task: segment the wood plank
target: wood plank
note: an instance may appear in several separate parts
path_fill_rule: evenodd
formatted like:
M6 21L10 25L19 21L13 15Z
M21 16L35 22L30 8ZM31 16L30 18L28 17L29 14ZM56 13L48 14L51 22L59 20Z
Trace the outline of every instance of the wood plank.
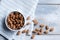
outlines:
M60 4L60 0L39 0L39 3L44 3L42 4L49 3L56 4Z
M60 35L54 35L56 36L52 35L48 36L49 35L42 35L38 36L35 36L34 40L40 40L38 39L43 40L59 40L60 39Z

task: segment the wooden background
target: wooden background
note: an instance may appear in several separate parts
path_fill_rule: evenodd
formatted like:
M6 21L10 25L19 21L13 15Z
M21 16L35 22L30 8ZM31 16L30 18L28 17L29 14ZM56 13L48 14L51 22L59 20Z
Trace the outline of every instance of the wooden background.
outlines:
M47 15L48 13L54 13L56 10L58 14L60 10L59 9L60 9L60 0L39 0L38 6L37 6L35 14L37 16L39 17L43 15L44 16L43 14ZM60 40L60 26L59 25L58 26L54 24L55 25L54 27L55 27L55 31L53 33L50 33L51 35L40 35L40 36L37 36L34 38L34 40ZM6 40L1 35L0 38L1 40ZM58 17L60 17L59 15ZM27 38L26 40L28 40ZM58 20L56 22L58 21L59 22ZM58 18L59 19L59 18ZM51 19L52 20L52 19ZM54 21L54 20L53 21Z

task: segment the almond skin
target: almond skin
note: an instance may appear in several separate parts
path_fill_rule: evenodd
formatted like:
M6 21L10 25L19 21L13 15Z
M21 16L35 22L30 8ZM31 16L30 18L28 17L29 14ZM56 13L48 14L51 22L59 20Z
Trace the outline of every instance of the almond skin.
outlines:
M50 28L46 25L45 28L47 30Z
M20 35L20 31L19 32L18 30L17 35Z
M34 39L35 35L33 34L31 37L31 39Z
M31 21L35 24L33 25L36 25L38 24L38 21L39 20L35 19Z
M53 32L54 28L52 26L49 31L52 32Z
M40 24L40 27L43 28L44 26L44 24Z
M47 30L43 32L45 33L43 34L48 34L48 30Z
M26 20L30 20L30 16L28 16Z

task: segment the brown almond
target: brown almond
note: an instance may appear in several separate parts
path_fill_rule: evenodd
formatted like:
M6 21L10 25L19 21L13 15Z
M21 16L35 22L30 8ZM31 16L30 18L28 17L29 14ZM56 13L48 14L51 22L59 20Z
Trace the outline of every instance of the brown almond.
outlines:
M17 28L15 27L17 26L13 25L13 29Z
M32 23L28 22L25 24L28 25Z
M31 37L31 39L34 39L35 35L33 34Z
M26 35L31 36L29 34L29 30L26 30Z
M26 34L30 33L29 32L29 30L26 30Z
M13 16L14 15L12 11L10 15L11 16Z
M39 32L43 32L43 28L42 30L41 28Z
M54 29L52 26L49 31L52 32Z
M12 19L15 19L15 15L13 15Z
M43 34L48 34L48 30L47 30L43 32L45 33Z
M39 31L41 29L37 28L36 27L35 31Z
M42 33L43 32L38 32L37 35L41 35Z
M30 16L28 16L26 20L30 20Z
M34 31L33 29L32 33L36 33L35 29Z
M36 25L38 24L38 21L39 20L36 19L32 20L35 26Z
M16 23L17 22L13 22L14 26Z
M43 28L44 26L44 24L40 24L40 27Z
M15 18L18 19L18 15L16 15Z
M20 31L19 32L18 30L17 35L20 35Z
M26 33L26 30L23 30L22 33Z
M46 25L45 28L47 30L50 28Z

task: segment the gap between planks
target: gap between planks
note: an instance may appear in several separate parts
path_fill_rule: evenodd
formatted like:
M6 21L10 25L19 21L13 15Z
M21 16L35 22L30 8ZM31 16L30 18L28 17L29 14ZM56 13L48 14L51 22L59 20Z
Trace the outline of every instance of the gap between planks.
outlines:
M60 5L60 4L54 3L38 3L38 5Z

